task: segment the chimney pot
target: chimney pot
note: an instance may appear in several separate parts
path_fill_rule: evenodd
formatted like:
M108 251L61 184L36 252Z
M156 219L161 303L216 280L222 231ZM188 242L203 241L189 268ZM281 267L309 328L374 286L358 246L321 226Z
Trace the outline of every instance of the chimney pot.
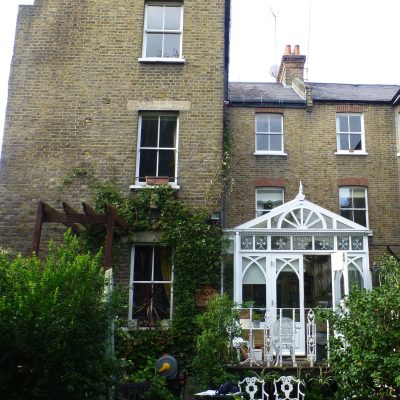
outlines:
M290 55L291 53L291 45L286 45L285 50L285 55Z
M300 55L300 52L299 45L295 45L294 48L294 55Z

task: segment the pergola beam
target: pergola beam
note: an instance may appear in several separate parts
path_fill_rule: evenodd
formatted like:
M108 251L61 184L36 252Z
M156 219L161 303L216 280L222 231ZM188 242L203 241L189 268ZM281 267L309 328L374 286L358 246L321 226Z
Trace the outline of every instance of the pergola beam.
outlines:
M78 223L86 227L93 224L106 225L104 268L108 270L111 266L113 234L116 224L123 229L128 231L128 224L122 218L118 216L114 208L107 205L107 215L99 214L90 206L86 203L82 203L84 214L81 214L68 204L62 201L64 213L60 212L53 208L43 201L40 201L37 207L33 240L32 247L32 251L38 255L40 247L40 243L42 226L44 222L51 223L61 223L75 230L80 230Z

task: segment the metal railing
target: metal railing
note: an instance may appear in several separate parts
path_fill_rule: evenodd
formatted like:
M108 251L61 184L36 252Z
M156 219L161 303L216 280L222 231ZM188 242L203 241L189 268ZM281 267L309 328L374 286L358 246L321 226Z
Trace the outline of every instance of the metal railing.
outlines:
M289 355L291 359L291 363L295 368L299 359L313 367L315 362L329 361L329 321L320 322L316 320L314 309L310 308L238 308L238 314L242 332L241 337L232 338L232 346L236 351L238 362L251 366L255 365L274 366L282 366L283 360Z

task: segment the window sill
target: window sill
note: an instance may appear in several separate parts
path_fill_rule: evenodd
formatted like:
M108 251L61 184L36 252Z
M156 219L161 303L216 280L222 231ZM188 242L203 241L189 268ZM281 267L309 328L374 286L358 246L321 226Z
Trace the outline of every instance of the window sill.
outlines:
M275 151L257 151L252 154L257 156L260 155L266 155L283 156L287 157L287 153L283 152Z
M181 58L170 58L152 57L144 57L138 59L138 62L143 63L153 63L172 64L185 64L185 59Z
M138 184L134 184L129 186L130 189L141 189L154 188L160 186L167 186L165 185L154 185ZM180 186L173 183L169 183L168 186L172 188L172 189L179 190L180 188Z
M397 157L400 157L400 152L397 152Z
M341 155L358 156L364 156L368 155L368 152L362 151L355 151L351 152L347 151L337 151L333 154L337 155Z

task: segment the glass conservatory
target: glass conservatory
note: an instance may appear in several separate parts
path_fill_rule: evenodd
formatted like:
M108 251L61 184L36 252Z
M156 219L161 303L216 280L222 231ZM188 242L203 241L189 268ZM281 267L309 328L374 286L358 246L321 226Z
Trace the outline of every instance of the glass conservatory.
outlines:
M284 318L292 320L295 334L296 354L305 354L307 343L306 333L308 312L317 307L336 307L352 287L371 288L368 249L368 237L370 230L306 200L301 186L296 198L272 210L268 213L227 231L231 241L231 246L225 260L224 275L225 289L232 292L233 300L244 307L248 304L269 316L268 324L272 327L275 322Z

